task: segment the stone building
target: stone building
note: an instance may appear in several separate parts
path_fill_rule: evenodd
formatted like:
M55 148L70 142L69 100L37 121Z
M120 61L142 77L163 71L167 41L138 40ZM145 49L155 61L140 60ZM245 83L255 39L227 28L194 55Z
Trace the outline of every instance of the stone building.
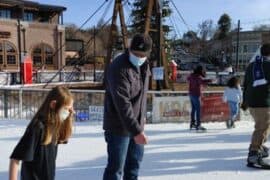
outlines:
M65 29L63 25L63 13L66 9L65 7L42 4L30 1L18 0L1 0L0 3L0 70L14 72L18 72L20 68L20 62L22 62L26 56L30 56L32 59L33 67L37 70L42 68L48 70L56 70L61 68L65 63Z

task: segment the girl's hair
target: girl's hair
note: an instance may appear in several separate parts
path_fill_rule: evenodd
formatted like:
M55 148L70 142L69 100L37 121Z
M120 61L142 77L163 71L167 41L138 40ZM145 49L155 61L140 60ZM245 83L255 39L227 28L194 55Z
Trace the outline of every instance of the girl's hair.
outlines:
M238 88L238 86L240 83L240 79L238 77L234 76L230 78L227 83L227 86L231 88Z
M204 77L206 76L206 73L203 67L204 66L198 65L193 71L194 74L200 75Z
M48 94L46 98L41 106L38 111L33 118L29 126L33 126L37 125L40 121L42 121L45 127L45 132L43 136L43 144L46 145L51 143L51 142L55 143L59 143L67 141L67 139L71 136L72 132L73 114L71 113L69 117L65 120L62 123L58 115L60 110L64 105L66 105L70 104L73 100L73 97L69 90L65 87L57 86L52 89ZM51 106L51 102L52 102L55 101L55 106L53 109Z

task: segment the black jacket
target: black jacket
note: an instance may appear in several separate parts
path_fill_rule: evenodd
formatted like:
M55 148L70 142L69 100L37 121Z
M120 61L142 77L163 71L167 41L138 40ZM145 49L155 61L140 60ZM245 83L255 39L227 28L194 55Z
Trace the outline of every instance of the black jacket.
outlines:
M246 70L245 75L243 91L243 103L244 103L250 107L254 108L259 107L270 107L270 61L268 60L264 60L262 65L265 77L268 83L267 84L255 87L253 87L253 72L254 62L250 63Z
M129 52L128 51L116 57L113 61L109 66L106 72L105 79L105 84L106 90L105 94L104 111L104 115L103 130L111 132L120 135L130 135L134 136L138 134L143 131L145 114L146 114L146 107L147 93L149 81L150 72L148 63L146 62L139 68L135 67L129 60Z
M18 160L22 160L21 173L21 180L54 180L55 178L56 159L58 146L53 142L47 145L43 145L43 138L45 130L44 124L40 121L34 126L28 126L23 136L18 143L10 157L10 158Z

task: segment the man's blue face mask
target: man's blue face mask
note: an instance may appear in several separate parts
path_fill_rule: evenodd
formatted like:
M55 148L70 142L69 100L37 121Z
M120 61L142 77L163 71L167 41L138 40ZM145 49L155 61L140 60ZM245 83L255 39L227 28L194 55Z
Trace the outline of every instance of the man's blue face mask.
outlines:
M146 61L147 57L138 57L134 55L134 54L130 52L129 55L129 59L132 64L136 67L141 67L139 66L144 65L142 64Z

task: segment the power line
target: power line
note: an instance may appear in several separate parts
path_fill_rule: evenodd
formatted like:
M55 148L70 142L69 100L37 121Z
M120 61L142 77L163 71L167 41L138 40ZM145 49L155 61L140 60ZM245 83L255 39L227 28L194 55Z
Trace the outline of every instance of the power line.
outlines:
M73 66L73 70L72 70L70 75L68 79L71 77L72 78L73 76L76 65L77 65L82 62L86 60L85 59L86 54L85 54L77 61L76 62ZM62 68L58 70L54 76L43 86L44 88L50 83L51 83L54 78L68 65L64 65L63 67L62 65ZM100 31L104 29L108 23L109 23L113 16L111 16L100 28L98 32L95 34L97 35ZM88 44L92 42L95 37L96 36L93 36L86 42L86 46L90 45ZM129 1L127 0L122 4L124 5ZM77 56L75 55L74 55L73 58ZM82 50L81 48L80 51ZM105 0L107 1L109 0Z
M94 11L95 12L91 14L84 22L74 33L75 34L79 32L84 26L84 25L88 23L101 8L105 5L108 0L106 0L96 9L98 10ZM67 67L65 66L67 65L63 66L59 69L61 70L58 70L52 78L46 83L44 87L46 87L59 73L60 72L62 71L64 67ZM60 46L55 52L52 56L52 57L56 56L59 51L64 47L66 46L66 42ZM44 64L43 62L40 67L41 69ZM75 55L71 58L75 58L77 56ZM81 51L84 49L82 48L79 50ZM38 68L37 71L39 70ZM24 83L23 86L25 85Z
M108 12L109 12L109 8L111 7L113 1L111 0L110 0L109 4L107 6L104 11L104 12L101 17L104 18L105 18Z
M68 79L69 79L73 80L72 79L75 74L74 71L76 67L76 65L77 65L85 60L86 59L83 59L84 56L80 58L73 67L72 73L70 75ZM109 22L110 22L113 17L112 15L103 25L95 35L97 35L100 31L104 29ZM86 46L87 46L92 42L95 37L96 36L93 36L87 41ZM126 0L123 4L124 7L126 4L129 4L129 0ZM69 85L69 83L66 84ZM131 14L130 15L131 17Z
M173 26L175 34L180 38L181 38L181 34L179 29L175 22L175 21L170 15L169 19L171 23Z
M93 15L97 15L96 14L105 4L108 0L106 0L103 2L104 3L100 5L96 10L97 11L93 11L95 12L91 14L84 22L74 33L75 34L79 32L84 26L85 25L95 16ZM52 56L55 56L64 46L65 48L66 43L64 43L61 47L60 45L60 49L59 47L56 51Z
M187 28L190 32L190 28L191 29L189 24L187 23L179 10L176 6L173 0L170 0L170 1L176 10L176 11L183 23Z
M85 61L85 58L86 54L84 54L80 59L79 58L77 62L76 60L76 62L73 66L73 68L70 75L67 79L72 79L73 77L73 75L75 71L74 70L76 69L76 65ZM51 83L54 78L68 65L63 65L65 66L62 66L60 70L58 70L54 76L44 85L44 89L49 83ZM103 26L100 27L100 31L109 23L112 18L112 17L108 19L103 25ZM86 47L87 46L93 41L94 37L93 35L86 43ZM77 56L76 55L74 56L73 57L73 58ZM96 36L98 34L97 32Z
M74 33L75 34L79 32L82 28L83 26L84 28L84 24L85 26L97 13L106 3L107 2L109 1L107 0L106 0L96 9L97 10L93 12L84 22ZM60 72L67 66L65 65L61 67L50 80L46 83L44 87L46 87L59 73ZM59 46L61 47L57 49L57 51L51 56L54 57L64 46L65 48L66 42L61 46ZM82 48L79 50L81 51L84 49ZM77 56L75 55L72 57L74 58Z

